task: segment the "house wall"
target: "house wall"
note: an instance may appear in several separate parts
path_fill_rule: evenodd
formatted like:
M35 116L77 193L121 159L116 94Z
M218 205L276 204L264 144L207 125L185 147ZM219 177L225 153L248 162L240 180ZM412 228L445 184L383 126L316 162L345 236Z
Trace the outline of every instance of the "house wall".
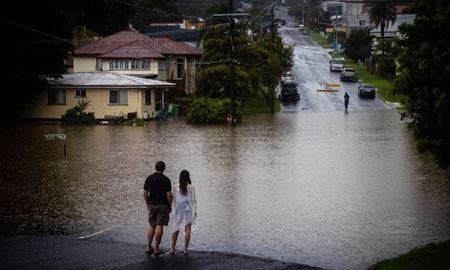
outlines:
M197 64L197 60L194 58L188 58L187 60L186 79L186 90L185 88L186 94L192 94L196 93L196 82Z
M151 117L156 115L160 112L155 111L155 89L151 89L152 103L149 105L145 105L145 89L128 89L128 105L109 105L109 90L115 88L104 88L100 89L92 88L85 88L86 92L86 98L90 103L87 112L94 112L96 119L104 119L106 115L120 116L132 112L137 112L138 117L143 118L143 112L147 111ZM75 106L81 98L75 97L75 88L66 89L66 105L48 105L48 90L40 90L36 95L32 102L27 106L28 110L22 113L22 118L29 119L60 119L63 114L69 109Z
M73 58L73 71L74 73L85 72L91 72L95 71L96 65L96 58L94 57L81 57L77 56Z
M196 81L197 63L197 59L194 57L174 57L164 60L160 61L158 65L158 80L174 82L174 83L184 85L183 90L184 94L192 94L196 92ZM177 59L181 59L180 58L184 59L184 74L182 78L177 77Z

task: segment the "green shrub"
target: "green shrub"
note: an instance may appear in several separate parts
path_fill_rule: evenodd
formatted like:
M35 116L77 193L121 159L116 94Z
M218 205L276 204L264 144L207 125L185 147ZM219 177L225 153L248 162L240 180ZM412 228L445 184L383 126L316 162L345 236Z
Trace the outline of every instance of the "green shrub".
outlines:
M89 112L87 113L85 112L90 102L84 99L80 99L82 100L79 100L77 105L72 108L71 108L65 112L66 113L61 116L62 123L65 124L94 124L96 121L95 116L93 112Z
M209 98L201 97L194 100L188 109L186 121L190 124L222 124L226 123L226 118L231 109L231 101L228 99L215 99ZM241 122L242 117L242 113L239 108L239 104L237 104L238 109L236 111L237 119L238 123Z
M136 117L136 118L126 120L125 123L126 125L133 126L146 126L146 122L141 118Z

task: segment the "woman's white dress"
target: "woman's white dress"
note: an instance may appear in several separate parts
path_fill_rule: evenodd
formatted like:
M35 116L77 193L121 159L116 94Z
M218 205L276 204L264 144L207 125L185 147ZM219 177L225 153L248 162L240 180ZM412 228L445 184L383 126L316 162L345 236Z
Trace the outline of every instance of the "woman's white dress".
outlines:
M173 191L174 197L172 204L172 208L174 211L174 215L173 232L183 230L185 226L194 222L195 214L197 210L195 191L194 187L191 185L187 186L187 195L182 195L180 191L179 185L178 184L173 187Z

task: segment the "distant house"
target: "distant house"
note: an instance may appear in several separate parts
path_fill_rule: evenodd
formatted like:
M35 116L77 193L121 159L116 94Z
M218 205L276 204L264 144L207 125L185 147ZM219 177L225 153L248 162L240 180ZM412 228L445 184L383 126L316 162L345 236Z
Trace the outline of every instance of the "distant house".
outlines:
M105 119L119 117L125 117L130 113L134 114L138 117L143 118L152 118L157 117L160 111L164 106L167 101L167 91L175 86L175 84L156 80L107 72L102 72L82 72L71 74L67 74L58 79L48 79L49 87L36 92L36 96L27 106L28 110L24 111L22 117L29 119L60 119L63 114L69 109L75 106L79 100L84 99L90 102L87 112L94 112L96 119Z
M384 31L384 37L386 40L394 38L400 36L398 28L399 28L399 26L405 23L407 24L411 24L413 23L416 16L415 14L396 14L396 19L394 23L389 23L389 27ZM375 55L381 53L375 50L375 49L380 42L381 36L381 26L379 26L370 31L370 33L373 37L373 41L372 45L373 51L376 51Z
M73 68L73 73L83 72L104 71L119 74L137 76L176 83L175 91L175 95L188 94L196 93L195 77L197 72L197 64L202 53L201 50L191 47L183 42L179 42L163 37L149 37L143 34L132 31L122 31L114 34L81 47L74 51Z
M351 15L345 16L343 25L345 26L347 34L348 37L352 32L362 30L370 30L374 28L370 22L370 18L368 13L362 13L358 15Z

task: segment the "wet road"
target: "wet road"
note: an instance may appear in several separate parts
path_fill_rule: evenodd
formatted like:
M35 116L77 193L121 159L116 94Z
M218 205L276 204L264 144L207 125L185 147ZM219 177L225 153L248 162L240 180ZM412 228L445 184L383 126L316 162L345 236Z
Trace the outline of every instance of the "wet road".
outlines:
M357 94L357 83L353 82L340 82L339 72L330 72L329 67L330 56L327 50L320 47L307 35L301 34L298 27L298 23L293 22L287 15L287 9L282 7L279 12L278 16L287 19L287 25L282 27L278 30L283 39L284 43L294 48L294 65L292 69L296 79L299 83L299 91L302 99L296 103L285 104L283 107L283 112L308 111L324 111L328 112L339 111L344 111L344 96L345 90L350 96L348 112L356 111L387 110L391 108L377 97L375 100L369 99L359 98ZM326 83L337 83L341 85L339 93L316 92L319 89L325 89Z

